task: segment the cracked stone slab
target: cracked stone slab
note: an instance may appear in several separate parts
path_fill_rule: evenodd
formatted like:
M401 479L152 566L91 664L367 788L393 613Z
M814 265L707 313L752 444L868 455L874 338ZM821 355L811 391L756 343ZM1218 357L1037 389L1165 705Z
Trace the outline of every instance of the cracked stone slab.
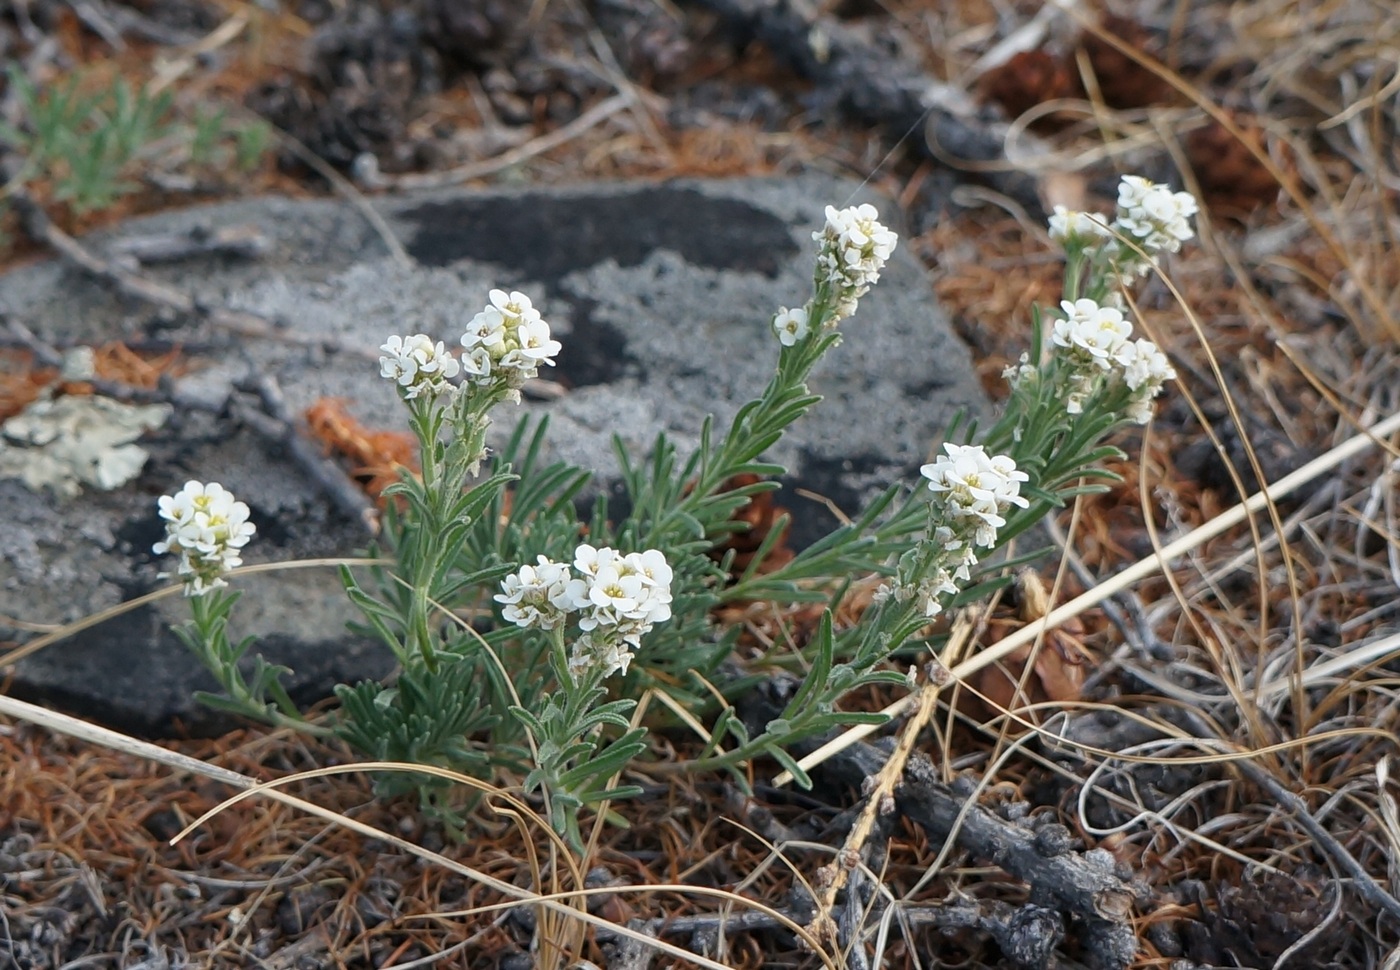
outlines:
M516 413L551 417L550 456L595 469L604 484L616 475L613 434L641 457L662 429L685 451L696 444L707 413L722 427L768 380L778 347L766 324L778 307L800 305L810 294L814 242L826 205L880 200L825 175L783 179L443 192L373 202L411 257L411 268L398 264L358 211L335 200L250 199L145 217L83 241L103 253L132 236L251 225L272 243L259 262L209 256L146 271L210 304L253 311L277 321L284 339L240 336L125 299L55 261L29 266L0 277L0 308L55 345L164 341L184 346L194 367L178 381L179 393L205 409L182 409L138 440L150 457L134 482L65 499L33 492L13 478L0 485L0 639L23 643L37 634L4 622L63 625L164 586L149 546L163 535L154 500L191 478L220 481L250 506L259 532L245 553L250 564L353 554L365 537L272 442L215 413L244 376L273 375L295 414L325 396L345 398L356 419L378 428L402 429L402 407L377 371L377 348L390 333L425 332L452 344L494 286L528 292L564 346L556 369L543 373L569 389L558 401L526 401ZM811 383L827 399L768 456L791 469L786 483L824 495L849 515L887 483L913 476L955 411L987 412L968 351L955 337L916 261L901 247ZM214 685L167 629L187 613L178 594L123 613L24 658L14 668L10 692L142 734L219 731L228 722L193 703L191 694ZM235 613L236 633L256 633L266 656L295 669L294 696L305 702L326 695L334 682L386 676L393 664L385 649L344 632L351 612L332 568L254 574L237 581L246 594ZM794 543L811 542L836 524L826 507L787 492L781 500L795 511ZM518 415L497 411L493 441L505 439Z

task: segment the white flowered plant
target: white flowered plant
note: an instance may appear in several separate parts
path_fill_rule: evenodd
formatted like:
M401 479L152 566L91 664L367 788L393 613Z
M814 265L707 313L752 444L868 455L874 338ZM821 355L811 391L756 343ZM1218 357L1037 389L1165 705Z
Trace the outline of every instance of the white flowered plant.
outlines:
M478 481L492 411L553 363L562 348L527 294L493 288L486 306L466 323L457 352L425 334L390 337L381 348L380 375L395 386L419 445L422 472L391 486L407 511L390 509L369 584L345 567L341 576L369 634L385 642L400 665L393 684L341 685L334 732L375 761L413 761L486 776L524 766L523 789L543 796L552 824L578 846L583 809L636 791L615 781L646 750L645 729L629 720L645 691L658 691L688 717L713 719L706 750L688 769L738 771L762 757L774 757L806 782L787 750L796 740L873 716L841 711L841 699L857 687L906 683L887 661L926 642L930 618L1005 581L998 557L1008 543L1069 497L1101 486L1107 434L1129 422L1145 422L1172 366L1152 341L1135 337L1121 289L1190 237L1194 200L1141 179L1124 179L1114 217L1056 209L1050 230L1068 257L1063 302L1036 320L1031 348L1006 373L1013 390L1000 418L974 440L949 440L921 471L923 488L894 487L848 525L768 571L760 568L782 529L775 529L742 571L723 543L743 526L735 514L785 472L763 456L820 400L807 386L815 365L842 340L838 328L880 278L899 241L872 206L826 207L809 300L768 318L778 360L768 384L720 431L706 424L695 452L685 458L666 435L658 436L645 463L634 464L619 442L627 512L614 520L603 496L586 519L574 504L589 477L582 469L541 463L545 427L523 423ZM159 505L168 533L156 551L179 555L196 620L182 635L218 676L234 709L279 724L297 719L273 668L259 661L252 682L244 681L226 634L228 608L237 596L220 588L253 531L247 509L216 485L193 482ZM715 626L720 606L758 601L780 605L832 598L852 576L884 576L882 593L856 624L840 628L831 600L813 638L777 662L807 672L783 712L757 732L740 721L725 695L738 631ZM424 809L455 825L465 824L440 780L393 775L375 783L386 795L417 789Z
M165 523L166 537L154 545L153 550L157 555L173 554L179 557L178 575L183 579L185 596L202 596L227 585L223 574L242 564L241 551L255 533L257 527L249 521L250 509L216 481L206 484L191 479L178 493L158 499L158 511Z
M902 561L893 586L886 584L880 591L881 599L891 596L901 601L916 600L923 615L930 619L941 613L946 598L957 593L972 576L972 569L978 565L977 548L992 549L997 545L998 530L1006 525L1005 515L1012 507L1027 508L1030 502L1020 494L1020 488L1029 478L1008 455L988 455L983 446L944 443L945 454L920 469L934 498L928 505L928 541L913 549Z
M1142 249L1152 256L1160 252L1178 252L1183 242L1193 238L1194 232L1189 220L1198 212L1197 202L1190 193L1172 191L1166 186L1154 183L1143 177L1130 175L1122 178L1119 189L1117 209L1112 227L1117 233L1129 236Z
M190 480L176 493L158 498L157 511L165 526L165 537L153 545L154 554L179 556L178 574L191 607L191 622L173 630L216 678L225 693L221 696L198 694L199 699L214 706L271 723L293 725L316 734L328 731L305 723L279 681L288 669L267 663L260 655L254 657L249 670L239 665L251 643L251 638L232 644L228 636L228 618L241 593L227 590L226 573L242 564L241 552L256 532L248 507L219 483Z

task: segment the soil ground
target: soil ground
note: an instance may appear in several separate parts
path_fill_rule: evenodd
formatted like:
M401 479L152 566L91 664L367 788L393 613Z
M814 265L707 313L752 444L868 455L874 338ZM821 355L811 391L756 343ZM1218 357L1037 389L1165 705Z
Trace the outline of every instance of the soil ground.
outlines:
M12 66L1 105L7 180L74 234L140 212L244 193L374 193L433 181L557 181L777 174L818 167L871 178L888 192L994 396L1024 346L1033 306L1058 299L1060 265L1040 227L1050 206L1106 208L1119 174L1138 172L1193 190L1204 202L1199 235L1141 295L1139 318L1182 373L1148 431L1124 438L1123 483L1060 517L1067 552L1040 572L1053 605L1131 564L1400 408L1395 50L1400 23L1384 3L1126 1L1053 15L1034 3L732 0L436 0L246 3L235 0L24 0L0 12L0 50ZM967 686L1009 701L1008 677L1065 713L1081 742L1142 757L1072 756L954 693L923 744L942 780L980 779L980 803L999 818L1042 817L1063 826L1077 850L1100 848L1135 881L1132 966L1393 967L1400 958L1400 833L1392 768L1400 741L1400 559L1394 434L1062 628L1044 647ZM246 799L170 844L171 837L231 794L227 785L14 720L0 725L0 967L327 967L647 965L608 934L545 918L447 865L272 800ZM753 765L751 796L724 779L638 775L646 794L618 808L630 827L608 828L584 868L592 912L608 922L687 929L665 938L732 967L823 965L776 922L720 923L727 909L697 891L720 888L800 917L802 887L844 842L862 794L832 777L807 794L768 785L774 766ZM943 846L901 809L866 856L871 913L900 911L885 934L845 948L847 966L1116 966L1080 921L1037 955L1016 949L1015 932L1045 903L987 853ZM171 131L122 164L130 192L86 205L70 162L20 167L35 124L22 90L109 90L117 78L173 92L172 115L186 132L221 110L227 125L203 154ZM483 811L470 841L452 842L401 803L374 801L361 774L299 781L296 795L521 888L575 887L529 863L537 834ZM354 759L287 733L250 729L213 741L170 742L166 747L263 781ZM879 79L922 78L937 102L967 104L959 132L988 135L993 151L960 151ZM11 413L51 380L18 343L6 348L0 412ZM3 217L8 263L51 255L13 205ZM988 620L984 643L1025 622L1021 606L1005 602ZM258 123L276 129L266 155L256 150ZM658 763L690 742L658 740Z

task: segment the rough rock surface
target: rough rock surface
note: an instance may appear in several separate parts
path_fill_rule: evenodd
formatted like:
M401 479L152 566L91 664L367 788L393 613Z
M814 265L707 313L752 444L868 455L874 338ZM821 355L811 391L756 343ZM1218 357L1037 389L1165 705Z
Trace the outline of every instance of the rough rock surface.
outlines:
M637 455L665 428L685 447L695 443L707 412L723 424L768 378L777 347L765 323L779 305L800 305L809 294L813 243L824 205L868 200L852 184L816 176L795 179L614 185L484 192L462 190L375 202L415 265L403 267L355 207L332 201L255 200L162 214L85 241L99 252L118 237L249 224L273 240L272 254L258 262L207 258L148 271L214 304L255 311L283 322L287 340L240 337L127 300L58 263L38 264L0 277L0 309L54 345L161 339L182 343L199 366L180 380L180 393L217 405L249 374L275 376L295 414L324 395L345 397L356 417L373 427L402 428L400 404L375 367L376 347L391 333L427 332L452 343L493 286L529 292L565 346L552 377L570 389L557 401L524 403L520 412L551 416L551 455L596 469L604 481L617 470L609 439L617 433ZM353 554L366 537L277 447L224 414L178 407L173 419L140 441L152 456L135 482L67 501L31 492L15 479L0 483L0 637L23 642L35 634L4 628L5 616L42 624L65 624L164 586L149 546L162 535L154 499L190 478L220 481L250 504L259 532L245 559L250 563ZM878 488L915 470L956 409L985 407L966 349L953 335L914 259L900 251L813 383L828 400L770 456L792 469L791 482L821 493L849 513ZM213 730L225 724L192 701L191 691L214 685L167 630L187 614L178 594L115 616L19 661L10 692L139 733ZM322 697L336 681L385 676L392 665L383 648L342 633L351 614L333 569L322 567L254 574L237 581L246 594L234 617L240 632L256 633L268 658L292 666L298 699ZM795 543L810 542L834 523L825 507L786 493L796 516ZM499 413L494 434L507 435L516 415Z

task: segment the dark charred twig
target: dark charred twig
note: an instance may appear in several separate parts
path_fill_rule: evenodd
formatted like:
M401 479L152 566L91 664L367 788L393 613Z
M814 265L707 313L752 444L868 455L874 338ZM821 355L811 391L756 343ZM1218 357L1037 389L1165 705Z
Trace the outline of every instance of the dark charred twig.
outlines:
M973 929L986 933L994 939L1002 951L1015 965L1025 967L1067 966L1063 961L1055 958L1054 951L1066 934L1062 915L1055 910L1033 904L1013 906L998 900L959 900L948 903L901 905L901 916L907 925L913 928L930 927L944 930Z
M234 415L252 429L285 447L289 455L317 485L329 495L335 505L354 520L362 524L371 535L377 534L379 529L378 511L368 497L338 464L323 454L317 446L296 431L295 424L287 409L281 389L274 378L268 375L260 375L247 382L246 389L256 394L262 404L262 410L253 408L235 398L231 401Z
M800 837L789 828L777 820L769 809L755 801L734 786L726 784L724 788L724 797L727 809L736 819L761 837L780 847L785 843L798 841Z
M1029 886L1033 904L1056 907L1061 914L1080 918L1097 939L1099 967L1126 968L1136 952L1136 936L1128 918L1138 890L1118 872L1114 858L1105 850L1080 851L1066 829L1052 824L1035 829L1007 820L975 804L968 804L975 786L948 787L939 781L937 772L927 758L916 752L905 767L902 782L895 790L895 811L922 826L934 844L953 836L957 845L979 859L986 859ZM815 777L862 791L867 779L878 775L890 756L873 745L858 741L812 769ZM745 723L763 724L782 711L781 682L774 682L774 689L754 691L744 701ZM793 754L800 757L824 743L828 738L818 738L794 746Z
M994 861L1001 868L1030 885L1035 893L1052 898L1067 910L1084 918L1118 922L1126 920L1135 897L1131 888L1115 871L1114 857L1100 850L1082 854L1074 850L1070 839L1040 833L1007 821L978 806L964 812L965 800L939 781L935 769L926 759L917 757L910 762L902 787L896 794L897 809L924 827L934 839L945 839L954 831L959 845L976 856Z
M1249 759L1240 759L1233 762L1244 776L1264 790L1295 818L1297 822L1339 868L1348 874L1356 891L1371 905L1400 921L1400 902L1383 887L1361 864L1312 814L1306 803L1295 793L1284 786L1265 769ZM1183 709L1181 715L1183 722L1202 737L1215 737L1204 720L1189 710Z
M847 970L869 970L870 966L865 949L862 931L866 916L865 895L869 888L869 879L864 868L858 864L850 870L846 880L846 891L844 904L836 908L837 939L845 956Z
M619 941L612 953L609 965L613 970L648 970L659 951L645 942L631 937L618 937ZM644 921L631 920L628 927L652 935ZM599 932L600 937L604 934Z

